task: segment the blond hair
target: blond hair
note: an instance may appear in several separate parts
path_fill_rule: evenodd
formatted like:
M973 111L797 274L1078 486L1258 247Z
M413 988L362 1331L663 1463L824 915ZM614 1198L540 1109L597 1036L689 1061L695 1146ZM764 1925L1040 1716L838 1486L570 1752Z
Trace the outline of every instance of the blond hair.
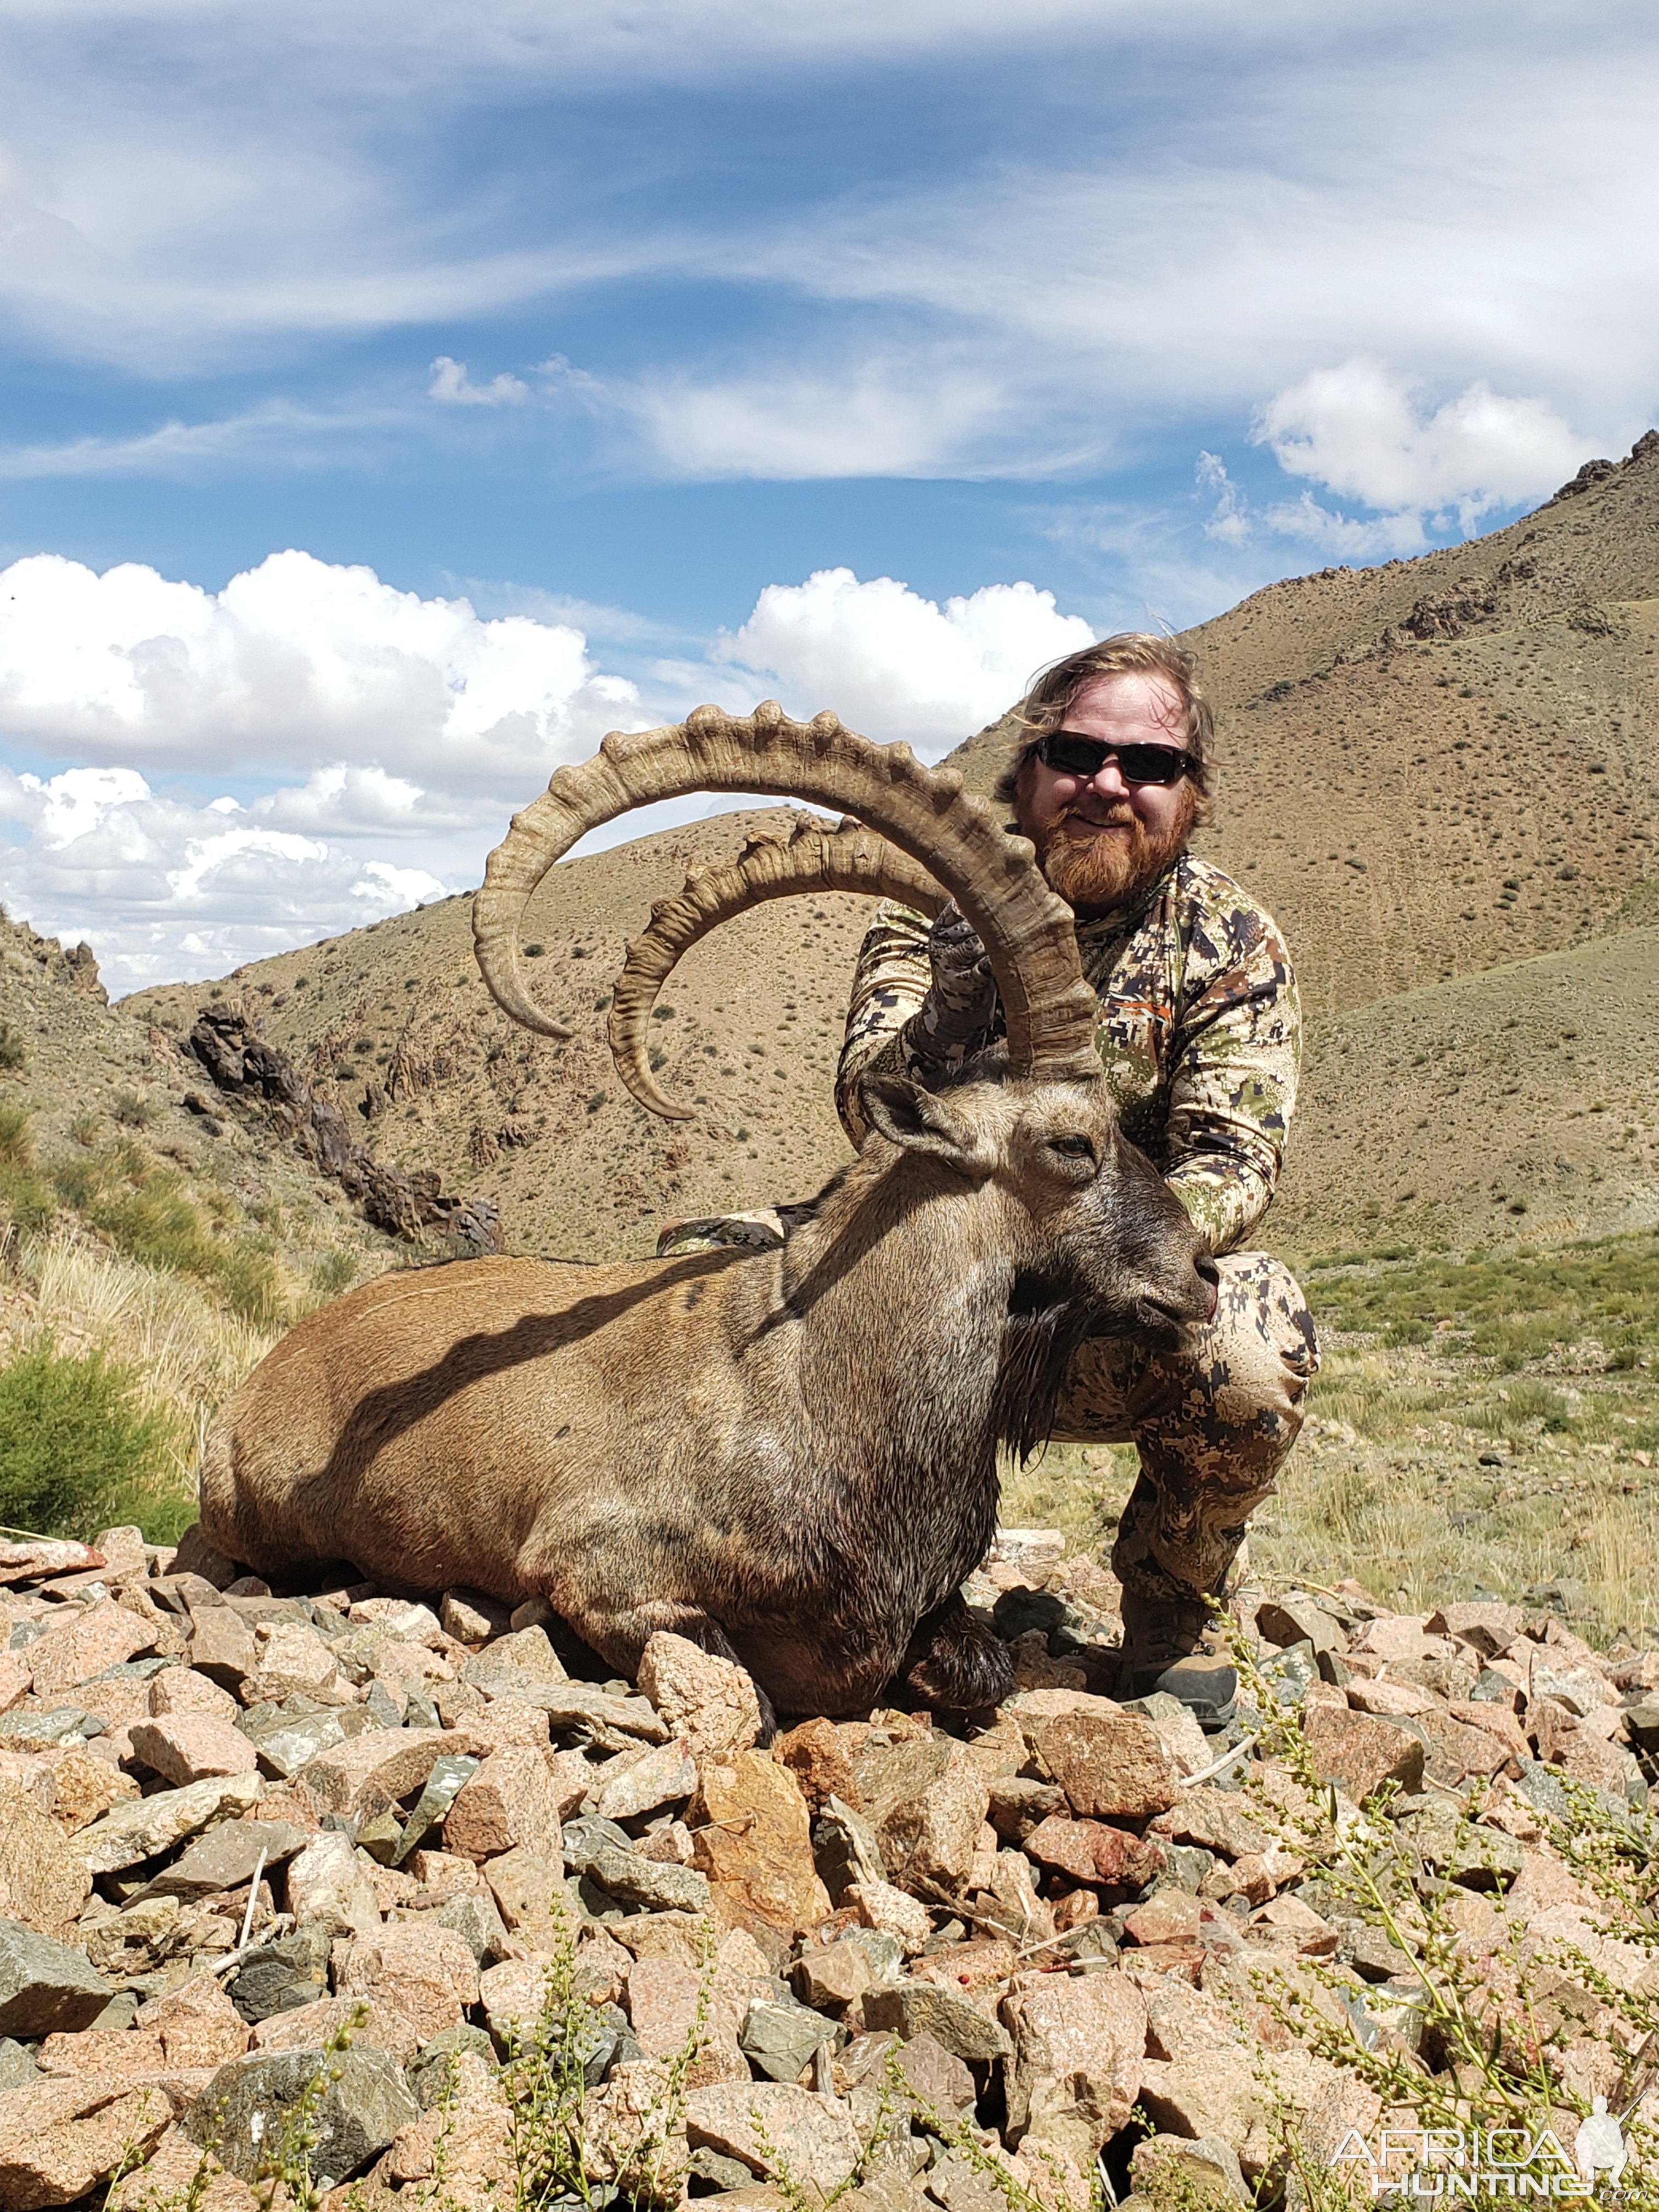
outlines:
M1000 802L1012 804L1018 776L1041 737L1061 727L1083 687L1101 677L1133 672L1159 674L1170 682L1182 704L1183 741L1197 764L1192 775L1205 816L1211 794L1214 747L1214 713L1200 681L1198 659L1170 638L1147 633L1125 632L1111 635L1068 655L1041 672L1011 714L1019 733L1012 757L997 780L994 794Z

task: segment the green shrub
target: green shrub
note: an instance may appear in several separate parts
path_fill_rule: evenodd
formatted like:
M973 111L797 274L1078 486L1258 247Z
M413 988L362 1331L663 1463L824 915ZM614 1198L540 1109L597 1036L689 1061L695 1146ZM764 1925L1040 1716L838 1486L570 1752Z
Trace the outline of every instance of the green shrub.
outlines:
M0 1022L0 1071L18 1072L26 1067L27 1054L21 1036L8 1022Z
M124 1127L145 1128L155 1118L157 1110L153 1103L131 1089L125 1089L119 1092L111 1110L113 1119Z
M0 1162L27 1167L33 1164L33 1139L30 1117L27 1109L15 1104L0 1104Z
M0 1522L40 1534L88 1537L102 1526L135 1517L148 1529L153 1504L167 1517L173 1500L155 1495L154 1486L165 1464L172 1424L162 1411L142 1412L136 1404L136 1379L128 1370L96 1351L76 1357L58 1355L48 1340L27 1349L0 1370Z
M33 1171L33 1151L30 1116L25 1109L14 1104L0 1104L0 1219L10 1222L24 1231L37 1231L48 1225L56 1209L52 1191Z
M325 1298L338 1296L352 1286L357 1277L358 1255L346 1249L334 1249L320 1255L313 1262L310 1271L313 1285Z
M124 1254L150 1267L192 1275L216 1288L234 1311L258 1325L270 1326L283 1320L284 1307L279 1275L272 1255L248 1241L214 1236L204 1225L201 1215L179 1188L179 1178L129 1141L105 1153L71 1156L53 1164L52 1176L61 1196Z

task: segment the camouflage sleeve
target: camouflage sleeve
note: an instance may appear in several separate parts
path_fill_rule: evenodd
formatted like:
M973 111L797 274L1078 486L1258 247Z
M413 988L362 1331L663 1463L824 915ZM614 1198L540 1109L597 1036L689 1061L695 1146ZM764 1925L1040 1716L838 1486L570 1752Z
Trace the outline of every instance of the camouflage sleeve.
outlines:
M1196 939L1188 976L1201 987L1183 1006L1174 1041L1164 1161L1164 1176L1215 1252L1237 1246L1267 1211L1282 1164L1286 1133L1297 1094L1302 1017L1294 975L1284 943L1261 909L1232 910L1222 921L1214 943ZM1201 968L1213 961L1215 973L1204 981Z
M836 1110L851 1142L860 1147L867 1131L858 1093L861 1079L879 1064L882 1072L906 1073L908 1059L900 1041L900 1032L921 1006L933 980L928 949L929 925L923 916L890 902L879 904L862 945L853 980L836 1091Z

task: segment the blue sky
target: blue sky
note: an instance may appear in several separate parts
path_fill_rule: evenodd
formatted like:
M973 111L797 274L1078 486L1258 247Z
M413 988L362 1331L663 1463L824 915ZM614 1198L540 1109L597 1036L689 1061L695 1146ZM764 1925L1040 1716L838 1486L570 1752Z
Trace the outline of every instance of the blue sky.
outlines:
M310 1L274 10L247 0L0 0L0 898L46 930L89 935L118 986L210 971L471 881L510 810L605 730L768 694L939 753L1015 696L1034 665L1091 633L1200 619L1279 574L1415 551L1506 520L1595 454L1625 451L1659 409L1654 24L1637 6L1204 4L775 0Z

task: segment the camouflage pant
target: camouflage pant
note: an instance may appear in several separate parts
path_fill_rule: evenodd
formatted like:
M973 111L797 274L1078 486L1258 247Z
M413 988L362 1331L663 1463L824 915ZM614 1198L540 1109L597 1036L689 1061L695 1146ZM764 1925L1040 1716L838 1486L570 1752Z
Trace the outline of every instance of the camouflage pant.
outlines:
M1141 1468L1121 1521L1111 1565L1124 1587L1149 1599L1189 1602L1197 1593L1219 1592L1244 1535L1247 1516L1273 1490L1276 1474L1300 1433L1305 1389L1319 1363L1314 1326L1303 1292L1284 1264L1263 1252L1238 1252L1220 1256L1217 1312L1208 1325L1188 1331L1179 1350L1158 1351L1126 1338L1086 1340L1075 1356L1051 1434L1057 1442L1134 1442ZM659 1240L659 1253L675 1254L734 1245L761 1249L781 1243L811 1207L782 1207L668 1224Z
M1275 1475L1300 1432L1304 1391L1319 1363L1314 1327L1300 1287L1280 1261L1261 1252L1238 1252L1218 1257L1218 1303L1212 1322L1189 1332L1179 1350L1155 1351L1128 1339L1091 1339L1076 1354L1052 1431L1056 1441L1135 1443L1141 1469L1121 1520L1111 1565L1125 1588L1154 1600L1189 1601L1194 1593L1219 1591L1244 1535L1247 1516L1273 1490Z

